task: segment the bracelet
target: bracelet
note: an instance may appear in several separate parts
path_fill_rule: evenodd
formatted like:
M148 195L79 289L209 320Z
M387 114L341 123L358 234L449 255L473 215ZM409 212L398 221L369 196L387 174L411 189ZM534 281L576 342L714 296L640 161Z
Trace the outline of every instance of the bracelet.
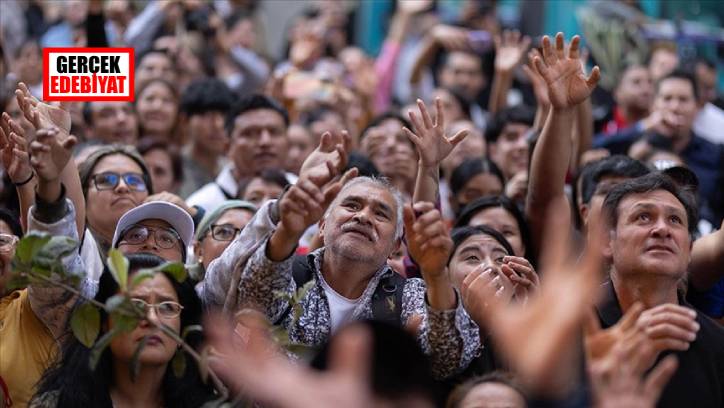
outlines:
M16 187L20 187L27 184L28 183L34 178L34 172L31 172L31 175L25 181L18 183L13 182L13 183Z

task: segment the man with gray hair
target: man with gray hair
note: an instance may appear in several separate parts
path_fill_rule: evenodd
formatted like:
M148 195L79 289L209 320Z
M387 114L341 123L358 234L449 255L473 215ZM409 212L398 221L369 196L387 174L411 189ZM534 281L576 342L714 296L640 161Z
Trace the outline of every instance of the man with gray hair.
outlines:
M452 245L440 213L431 202L418 202L412 207L404 207L400 192L384 180L365 177L356 178L345 184L348 173L340 181L324 184L303 174L297 183L287 191L277 203L271 202L261 208L243 232L210 267L201 295L207 304L226 302L225 308L234 311L246 307L259 309L272 321L287 329L290 342L313 346L322 346L343 324L360 319L374 319L402 325L421 319L417 338L424 351L431 357L434 376L444 378L465 369L480 345L476 326L465 313L445 269ZM406 279L394 273L385 261L401 243L404 224L409 251L421 268L423 278ZM325 246L305 256L294 256L298 241L306 229L317 222ZM227 278L219 291L220 271L234 269L232 281ZM298 308L290 302L296 293L303 294L297 301ZM252 254L241 262L237 254ZM297 292L305 284L309 290ZM230 292L234 299L229 303Z

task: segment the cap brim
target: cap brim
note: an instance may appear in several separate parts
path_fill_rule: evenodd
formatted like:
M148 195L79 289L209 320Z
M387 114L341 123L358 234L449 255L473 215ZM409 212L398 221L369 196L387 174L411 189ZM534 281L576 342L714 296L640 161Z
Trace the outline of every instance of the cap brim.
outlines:
M179 234L184 246L189 246L193 239L194 229L193 219L187 212L177 205L164 201L152 201L141 205L125 213L120 219L116 227L112 243L112 247L116 247L121 234L127 228L144 220L157 219L165 221Z

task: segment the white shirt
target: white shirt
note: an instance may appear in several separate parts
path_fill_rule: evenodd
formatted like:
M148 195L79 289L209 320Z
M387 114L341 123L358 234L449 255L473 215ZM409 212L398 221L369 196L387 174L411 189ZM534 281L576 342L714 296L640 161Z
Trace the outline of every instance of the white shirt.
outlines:
M233 174L233 163L227 163L222 169L216 178L215 181L207 184L197 191L189 196L186 202L189 207L196 205L203 208L208 213L213 212L226 200L236 199L239 193L239 184ZM296 183L298 177L291 173L285 173L287 180L290 184Z
M325 292L329 305L331 325L331 333L333 334L342 326L351 320L354 312L362 298L361 296L357 299L351 300L342 296L332 289L323 278L320 273L321 284Z
M104 264L102 259L95 239L90 230L86 227L80 250L80 255L84 263L86 270L86 277L94 286L97 290L98 283L101 275L104 269ZM95 296L95 292L91 295Z
M215 181L207 184L187 198L187 205L192 206L197 205L205 209L207 213L213 212L218 207L226 200L234 199L238 194L239 185L232 173L233 165L229 163L222 168Z
M694 133L703 138L708 140L713 143L724 144L724 132L722 131L724 128L724 111L723 111L711 103L707 103L699 112L693 123L693 127Z

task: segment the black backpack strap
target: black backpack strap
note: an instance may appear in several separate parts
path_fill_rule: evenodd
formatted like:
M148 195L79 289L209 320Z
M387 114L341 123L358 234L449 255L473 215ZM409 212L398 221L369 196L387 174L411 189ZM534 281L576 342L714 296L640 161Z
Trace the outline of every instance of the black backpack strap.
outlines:
M297 290L313 279L313 257L309 255L295 255L292 261L292 277L296 285L296 290ZM273 323L273 325L278 325L283 322L285 318L289 315L292 305L288 304L285 310Z
M373 320L385 322L393 325L402 326L401 317L403 292L406 279L389 268L379 280L378 285L372 297L372 312Z

